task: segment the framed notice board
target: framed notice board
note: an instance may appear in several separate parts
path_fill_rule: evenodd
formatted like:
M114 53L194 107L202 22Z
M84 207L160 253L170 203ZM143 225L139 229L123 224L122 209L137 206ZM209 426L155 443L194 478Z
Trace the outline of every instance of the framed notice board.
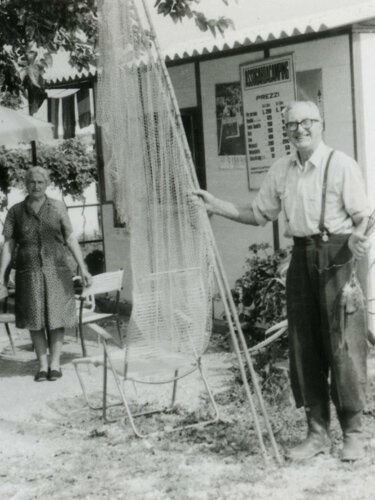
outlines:
M285 131L282 111L289 102L296 99L296 90L293 54L286 54L281 56L273 57L240 65L240 76L243 106L245 141L247 166L249 189L258 189L271 165L278 158L290 152L290 145Z

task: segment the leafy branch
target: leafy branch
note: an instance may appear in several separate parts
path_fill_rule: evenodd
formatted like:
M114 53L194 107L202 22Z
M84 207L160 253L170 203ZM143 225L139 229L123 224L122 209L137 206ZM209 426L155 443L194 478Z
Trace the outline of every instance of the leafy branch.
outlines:
M52 64L52 56L61 49L69 54L69 62L80 70L89 68L90 64L95 64L98 27L97 0L0 0L0 93L9 93L17 96L21 94L27 95L36 89L42 89L45 84L43 76L47 67ZM170 16L176 23L186 17L194 20L199 29L203 31L210 30L213 34L222 33L234 23L228 18L209 19L198 9L199 0L156 0L155 7L160 15ZM226 5L230 0L222 0Z
M181 22L183 18L193 19L198 28L202 31L210 30L215 37L218 31L221 35L228 27L235 28L232 20L224 16L214 19L213 18L209 19L202 12L192 8L194 4L199 4L199 0L156 0L155 5L159 14L166 16L170 16L174 22ZM224 4L228 5L230 0L222 0Z
M95 53L94 49L97 32L96 0L5 0L0 3L0 91L15 94L26 94L31 87L43 87L44 82L43 77L44 71L52 62L52 55L62 48L70 54L70 62L79 69L86 68L95 61Z

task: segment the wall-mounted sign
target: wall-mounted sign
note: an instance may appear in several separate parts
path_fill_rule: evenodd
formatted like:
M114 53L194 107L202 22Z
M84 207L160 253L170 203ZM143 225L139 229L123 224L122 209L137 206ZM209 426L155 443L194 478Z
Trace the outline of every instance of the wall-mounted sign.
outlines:
M283 124L282 110L288 102L295 100L296 96L294 67L292 54L283 55L241 65L240 69L241 87L243 99L243 108L249 189L258 189L265 175L274 161L278 158L290 152L290 146Z

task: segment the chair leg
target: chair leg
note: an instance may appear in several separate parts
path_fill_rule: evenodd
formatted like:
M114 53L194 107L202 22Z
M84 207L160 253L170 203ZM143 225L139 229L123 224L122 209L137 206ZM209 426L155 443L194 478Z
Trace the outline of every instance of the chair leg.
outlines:
M102 409L102 415L104 423L113 423L117 420L109 420L107 417L107 409L118 406L122 406L122 403L120 402L108 405L107 401L108 397L107 380L107 368L105 368L105 372L103 374L104 378L103 379L103 401L102 405L96 406L91 403L88 396L85 383L78 366L80 364L90 364L89 362L85 363L84 362L80 363L73 361L73 364L80 384L85 401L88 407L93 410L97 411Z
M8 323L5 323L5 328L10 342L13 354L14 356L16 353L15 347L11 332L10 328Z
M175 404L177 388L178 374L178 370L176 370L174 374L174 378L173 385L172 393L171 408L173 408L174 404Z
M153 411L136 414L132 413L124 390L118 375L112 363L110 356L108 357L109 366L113 374L115 382L121 397L122 402L134 433L137 437L144 438L148 436L158 434L160 431L155 431L150 433L144 434L141 433L136 426L134 418L139 416L152 414L157 413L161 411ZM171 429L167 429L163 432L173 432L188 428L201 427L218 422L219 418L219 410L208 382L203 372L200 358L197 363L197 367L204 383L205 388L207 392L215 413L214 417L211 419L203 422L199 422L183 426L179 426ZM176 384L177 380L174 380L173 385L173 394L176 395ZM178 375L178 370L174 373Z
M207 380L204 374L201 363L201 359L199 359L198 366L199 371L203 381L210 400L215 412L215 416L214 419L206 423L213 423L218 421L220 417L219 410L218 408L212 392Z
M88 405L90 409L97 410L101 410L104 408L101 406L95 406L91 404L88 396L87 393L83 378L78 367L78 363L75 363L73 360L73 364L79 381L82 391L86 404Z
M107 355L105 351L104 353L103 374L103 411L102 415L105 422L107 421L107 414L106 416L107 410Z
M87 352L84 338L83 331L83 326L81 322L79 322L79 334L81 343L82 353L83 357L87 357Z
M125 393L118 375L113 365L110 357L108 356L109 365L114 377L115 383L120 394L122 402L134 433L138 437L143 438L147 436L146 434L141 434L138 430L135 424L134 420L133 415L130 409Z
M123 344L123 339L121 333L121 328L120 321L118 316L116 316L116 325L117 329L118 337L121 347L123 347L124 343Z

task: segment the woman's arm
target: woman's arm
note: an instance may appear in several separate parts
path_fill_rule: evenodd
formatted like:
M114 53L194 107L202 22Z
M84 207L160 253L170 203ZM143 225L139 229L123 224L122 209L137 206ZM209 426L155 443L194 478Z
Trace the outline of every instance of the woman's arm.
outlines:
M81 249L77 240L73 233L71 233L66 242L68 247L72 254L79 268L80 275L82 276L84 286L90 286L92 282L92 276L88 271L82 255Z
M13 254L15 246L15 240L13 239L7 239L9 240L5 240L2 251L0 265L0 283L4 284L5 280L6 273L10 264L11 264Z
M5 279L8 268L11 263L14 250L15 246L15 242L14 239L7 239L4 243L1 256L0 267L0 286L1 290L0 293L2 299L7 295Z

